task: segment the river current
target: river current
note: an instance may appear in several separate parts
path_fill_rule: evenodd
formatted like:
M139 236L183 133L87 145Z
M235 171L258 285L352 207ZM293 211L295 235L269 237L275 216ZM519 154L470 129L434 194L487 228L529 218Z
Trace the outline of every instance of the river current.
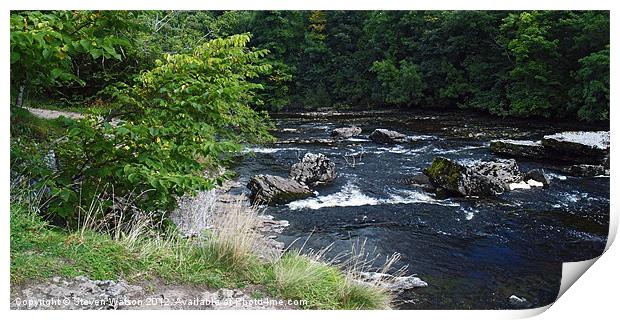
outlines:
M316 113L275 115L277 144L252 148L235 169L244 185L254 174L270 174L287 176L289 168L307 152L323 153L336 163L337 177L332 184L317 189L317 196L283 205L267 207L264 212L291 223L279 237L280 241L309 249L319 249L332 245L331 254L350 251L353 244L366 241L366 249L384 256L397 252L402 256L398 266L407 265L409 274L415 274L428 283L429 287L410 290L401 299L407 301L397 307L404 309L493 309L516 308L508 301L511 294L526 299L532 308L553 303L558 293L561 276L561 263L589 259L602 254L607 239L609 215L610 177L577 178L560 172L558 164L517 160L522 172L535 168L543 168L551 181L551 187L512 191L493 198L459 198L437 199L423 188L404 183L403 179L421 173L437 155L465 162L497 158L488 149L489 141L498 138L523 139L540 139L543 135L571 129L585 129L550 123L532 123L459 113L444 115L425 115L395 112L391 113L323 114ZM413 138L415 142L393 145L372 143L367 137L376 127L396 130ZM338 142L329 141L331 129L356 124L363 129L361 136ZM244 187L238 192L248 192Z

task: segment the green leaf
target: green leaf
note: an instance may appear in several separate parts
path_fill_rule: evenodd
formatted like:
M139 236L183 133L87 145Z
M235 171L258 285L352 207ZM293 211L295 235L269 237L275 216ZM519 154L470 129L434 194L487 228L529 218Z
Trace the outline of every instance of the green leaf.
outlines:
M80 45L81 45L85 52L89 52L93 49L93 45L92 45L91 41L84 39L83 39L79 41Z
M93 59L97 59L102 56L103 52L103 50L99 49L93 49L89 51Z
M55 79L60 77L62 75L66 73L65 71L61 69L56 68L51 70L51 79Z
M19 52L11 51L10 56L10 63L13 64L19 61L21 56L21 54Z

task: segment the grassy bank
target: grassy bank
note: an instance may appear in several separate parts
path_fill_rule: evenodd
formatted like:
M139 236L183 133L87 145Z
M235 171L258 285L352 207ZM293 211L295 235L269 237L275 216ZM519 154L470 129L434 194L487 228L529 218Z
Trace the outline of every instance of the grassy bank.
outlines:
M339 262L328 262L319 254L302 254L296 251L289 251L272 259L259 258L258 254L270 250L257 232L261 225L255 209L234 203L211 212L201 212L201 217L212 216L214 228L199 237L186 238L180 236L177 230L167 229L152 221L153 216L134 208L128 213L113 206L103 209L98 204L103 197L81 198L74 209L77 226L62 228L48 223L44 218L44 198L50 198L51 189L32 190L34 180L54 179L54 173L43 160L51 143L65 136L66 127L62 119L51 120L38 118L23 109L13 107L11 115L11 140L12 176L10 219L11 286L44 280L56 276L66 277L85 276L95 280L125 280L132 282L155 280L173 284L204 285L214 288L228 288L258 285L268 294L276 298L305 300L309 309L381 309L390 307L391 296L376 284L361 283L357 278L359 269ZM122 203L118 208L131 208L134 204ZM34 171L39 175L30 179Z
M98 230L88 225L72 231L65 230L46 223L35 211L20 203L12 203L11 208L11 285L43 280L54 276L71 277L83 275L93 279L125 279L129 281L160 279L176 284L194 284L207 285L214 288L229 287L243 287L250 284L260 284L267 293L277 298L307 300L306 308L319 309L388 309L391 299L390 295L376 286L361 284L355 281L337 266L321 261L317 257L304 255L291 251L272 261L267 262L259 260L253 253L252 240L254 235L252 219L241 215L240 211L227 213L226 218L219 222L219 230L199 239L187 239L176 236L174 232L151 234L144 228L147 224L118 232Z

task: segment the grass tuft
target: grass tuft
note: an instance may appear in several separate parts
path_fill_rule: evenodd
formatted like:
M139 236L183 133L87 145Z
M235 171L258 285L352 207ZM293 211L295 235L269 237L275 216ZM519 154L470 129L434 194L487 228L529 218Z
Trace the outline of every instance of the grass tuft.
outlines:
M389 309L391 296L375 284L359 282L353 275L360 269L358 262L350 259L345 264L324 260L324 254L329 248L313 253L302 254L298 251L290 250L273 261L259 260L255 252L261 250L257 232L259 221L255 210L246 208L240 203L233 203L223 208L212 220L214 227L205 237L183 238L174 230L156 233L152 228L153 224L148 214L134 214L130 221L117 220L112 229L105 229L106 223L95 223L90 215L102 217L93 208L85 210L84 222L77 230L69 231L50 225L41 218L31 200L26 204L20 204L19 197L13 197L11 208L11 285L30 282L55 276L72 277L83 275L93 279L130 280L140 280L155 278L178 284L203 284L214 288L231 287L240 287L250 284L263 285L274 297L306 301L305 308L318 309Z

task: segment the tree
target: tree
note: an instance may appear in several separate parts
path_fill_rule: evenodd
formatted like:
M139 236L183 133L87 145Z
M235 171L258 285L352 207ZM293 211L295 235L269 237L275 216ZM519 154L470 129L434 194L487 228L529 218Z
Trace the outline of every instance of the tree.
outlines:
M576 111L577 115L580 119L590 121L605 120L609 120L610 96L610 68L609 70L610 57L609 46L607 48L589 55L579 60L580 67L574 74L577 83L570 93L573 99L570 104L570 108Z
M410 62L402 59L397 67L392 60L384 60L374 62L371 71L376 73L382 88L382 96L385 103L409 106L420 101L422 94L422 79L417 70L417 66Z
M48 12L28 11L11 13L10 43L11 61L11 86L16 96L16 106L22 106L24 90L28 87L39 90L55 86L76 83L83 86L86 82L80 75L79 65L73 62L75 57L81 55L87 56L93 60L121 60L123 56L123 47L128 45L128 41L114 34L122 31L128 26L126 19L130 13L124 12L98 11L54 11ZM114 33L105 31L114 29Z
M187 54L169 55L154 68L140 75L135 85L120 87L114 94L114 111L113 115L93 114L83 120L66 120L69 127L66 141L56 148L60 162L58 177L51 182L50 212L75 222L75 209L79 204L80 196L86 199L98 198L106 209L112 197L124 199L136 194L138 204L142 210L153 211L170 208L175 204L175 196L212 187L216 181L204 177L204 170L218 166L241 149L241 144L269 140L270 123L264 114L253 111L252 104L256 102L256 92L263 87L249 80L269 72L272 67L262 62L267 50L250 51L245 47L250 38L246 34L208 41ZM114 181L114 195L104 188L105 184ZM113 116L120 120L115 126L108 122Z

